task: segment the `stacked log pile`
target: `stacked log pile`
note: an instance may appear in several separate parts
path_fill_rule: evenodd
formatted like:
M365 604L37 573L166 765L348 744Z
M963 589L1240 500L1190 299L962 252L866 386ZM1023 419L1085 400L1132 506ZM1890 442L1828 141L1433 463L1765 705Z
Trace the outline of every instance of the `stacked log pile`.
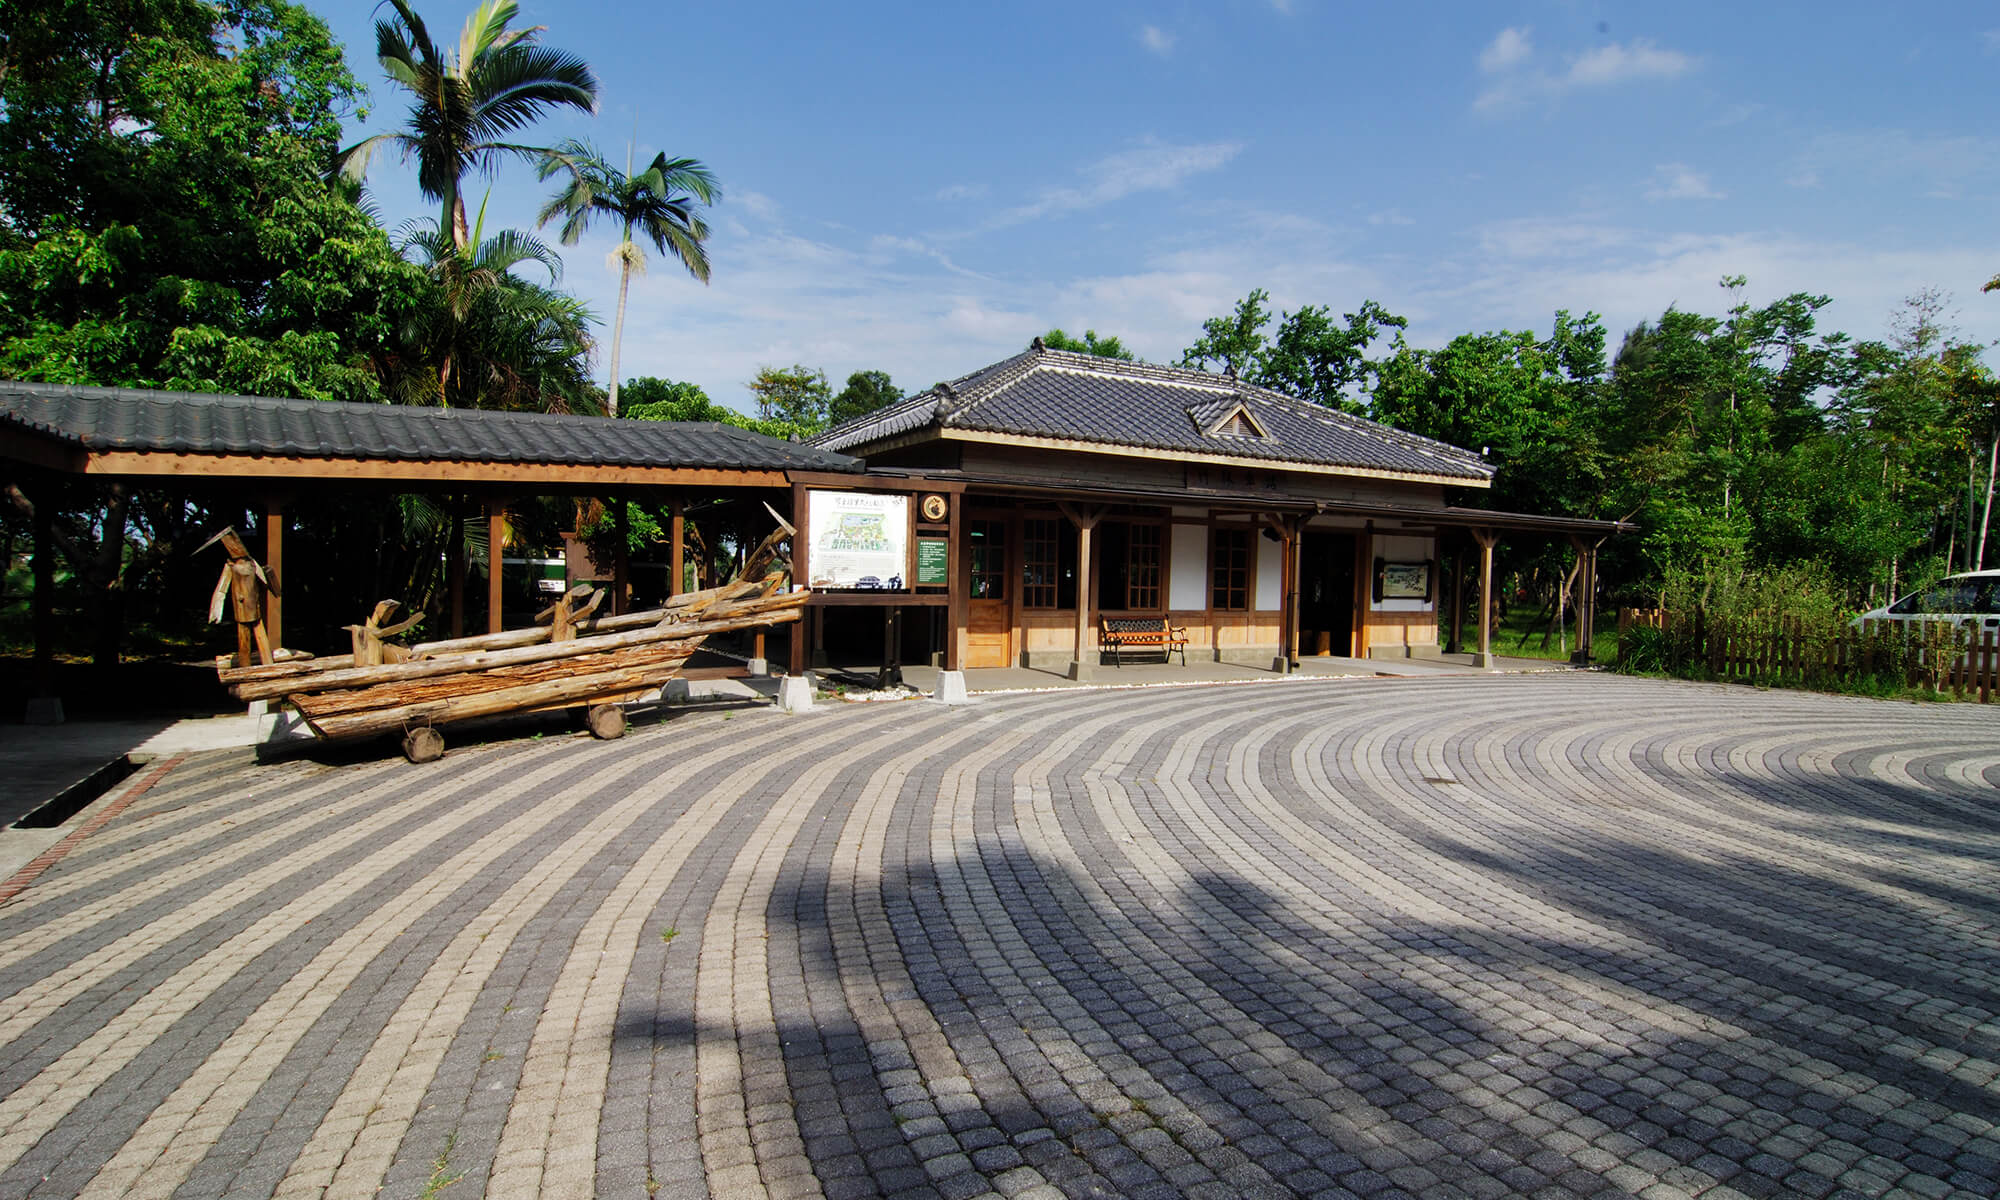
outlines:
M607 706L647 694L673 678L709 635L798 621L807 593L780 591L789 576L779 569L759 579L743 578L720 587L673 597L660 609L612 616L595 614L605 594L580 584L540 615L546 625L401 647L382 640L409 625L385 626L394 602L383 602L363 625L350 626L355 653L322 658L293 657L262 665L234 667L226 657L216 663L222 681L239 701L281 700L299 712L313 732L330 739L403 731L406 753L418 760L442 754L442 740L431 727L470 718L592 704L591 729L603 737L623 730L623 713ZM746 573L769 565L776 535L746 564Z

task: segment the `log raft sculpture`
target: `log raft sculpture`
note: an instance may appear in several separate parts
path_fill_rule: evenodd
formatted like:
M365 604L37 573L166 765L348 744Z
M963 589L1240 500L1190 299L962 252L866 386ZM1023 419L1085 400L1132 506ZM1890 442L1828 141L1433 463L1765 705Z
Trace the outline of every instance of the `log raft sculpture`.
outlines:
M607 617L595 615L606 593L579 584L538 616L538 627L403 646L384 640L415 625L415 619L385 627L396 603L384 600L363 625L351 626L354 654L235 667L227 657L216 660L221 680L239 701L282 699L322 738L351 738L402 730L404 754L413 762L433 761L443 754L443 739L436 726L470 718L585 706L587 726L599 738L618 738L626 726L621 702L643 697L673 678L709 635L799 621L807 594L781 591L790 574L776 553L780 541L792 532L788 525L759 545L736 580L715 588L675 596L659 609Z

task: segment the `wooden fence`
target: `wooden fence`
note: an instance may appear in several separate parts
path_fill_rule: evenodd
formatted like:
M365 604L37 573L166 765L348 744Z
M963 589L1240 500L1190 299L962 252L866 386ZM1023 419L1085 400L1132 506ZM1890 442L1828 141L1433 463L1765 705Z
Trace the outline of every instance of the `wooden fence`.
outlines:
M1671 614L1656 610L1619 610L1619 660L1622 666L1635 642L1625 635L1632 629L1659 630L1660 668L1679 674L1701 667L1709 677L1780 686L1821 686L1875 679L1986 702L2000 689L2000 631L1941 621L1867 621L1833 631L1809 630L1797 621L1710 621L1701 614Z

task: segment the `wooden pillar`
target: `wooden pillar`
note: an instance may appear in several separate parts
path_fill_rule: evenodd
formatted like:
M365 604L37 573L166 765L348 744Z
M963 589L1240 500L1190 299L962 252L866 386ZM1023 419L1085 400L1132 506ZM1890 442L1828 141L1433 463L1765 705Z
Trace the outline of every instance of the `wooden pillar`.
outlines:
M1585 542L1582 538L1573 535L1570 540L1579 557L1578 580L1578 648L1573 660L1581 665L1588 665L1592 662L1595 592L1596 544Z
M490 497L486 502L487 538L488 633L502 632L503 627L502 561L504 554L504 528L505 506L502 500Z
M1493 549L1498 537L1489 529L1473 529L1471 534L1480 545L1480 576L1479 649L1474 665L1483 668L1491 667L1492 610L1493 592L1492 584Z
M684 579L685 565L685 502L677 497L671 501L669 581L667 592L669 597L681 594L685 589Z
M53 668L53 644L55 633L53 614L55 539L53 533L53 489L37 489L31 494L33 505L33 593L31 599L35 698L44 699L56 697ZM55 720L40 723L60 723L61 713L59 702L54 708Z
M810 580L809 548L811 535L807 489L803 484L794 484L792 490L792 524L795 530L792 549L794 587L807 587ZM807 645L810 621L803 619L791 624L788 672L794 676L804 676L807 664ZM675 531L676 562L680 545L681 517L677 508ZM801 616L816 616L819 610L815 605Z
M1095 606L1097 574L1093 556L1092 532L1105 511L1100 507L1085 507L1062 503L1058 506L1076 528L1078 538L1076 602L1075 651L1069 670L1069 678L1080 681L1091 678L1096 652L1089 639L1092 612Z
M1461 650L1464 597L1464 556L1462 548L1455 548L1452 556L1451 613L1447 653L1457 654Z
M1363 659L1370 658L1369 620L1373 590L1374 523L1368 520L1363 530L1354 540L1354 572L1355 590L1351 599L1352 615L1351 656Z
M1303 520L1295 517L1285 520L1284 547L1286 562L1286 623L1284 637L1284 668L1287 673L1297 670L1300 664L1301 614L1300 594L1303 560Z
M274 652L283 645L283 545L286 520L282 500L273 497L266 500L264 519L265 547L264 563L267 585L264 607L264 619L268 642Z
M620 496L614 502L613 514L616 543L613 578L612 611L614 615L625 613L629 606L629 508L627 498Z
M455 639L465 636L465 581L466 567L464 551L464 515L459 499L454 497L448 501L451 514L449 540L446 550L446 567L450 614L450 636Z
M948 498L948 580L947 630L943 670L962 671L969 647L970 558L965 542L968 532L965 510L965 495L961 492L952 492Z

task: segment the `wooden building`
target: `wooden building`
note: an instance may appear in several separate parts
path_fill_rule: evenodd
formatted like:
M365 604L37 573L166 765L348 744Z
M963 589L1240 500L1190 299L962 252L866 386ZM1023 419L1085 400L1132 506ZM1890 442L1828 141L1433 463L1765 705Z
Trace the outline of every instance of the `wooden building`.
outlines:
M948 489L953 499L951 636L944 663L972 668L1020 665L1090 675L1105 622L1155 618L1187 631L1189 655L1283 669L1301 655L1404 656L1437 647L1441 536L1464 530L1489 552L1501 529L1575 537L1583 554L1621 526L1453 506L1446 489L1486 489L1495 469L1474 453L1219 375L1050 350L1037 341L1028 351L828 431L813 445L866 460L867 476L838 482L848 488Z

